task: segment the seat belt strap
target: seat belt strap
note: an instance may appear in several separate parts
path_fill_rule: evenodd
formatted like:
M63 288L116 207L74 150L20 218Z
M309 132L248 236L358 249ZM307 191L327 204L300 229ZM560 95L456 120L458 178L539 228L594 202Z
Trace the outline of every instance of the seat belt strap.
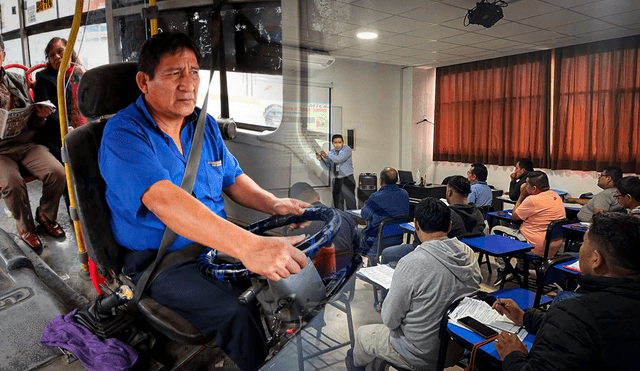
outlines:
M213 69L210 75L209 84L201 112L196 123L196 127L192 141L192 145L181 184L181 188L189 194L192 193L199 166L201 156L203 141L204 131L206 124L207 108L210 85L213 74ZM160 246L155 260L147 268L136 286L135 292L132 305L135 308L147 286L150 282L151 275L154 279L162 272L152 275L155 269L164 257L170 245L175 241L177 234L169 228L166 227L162 237ZM175 264L165 265L162 270L163 270Z

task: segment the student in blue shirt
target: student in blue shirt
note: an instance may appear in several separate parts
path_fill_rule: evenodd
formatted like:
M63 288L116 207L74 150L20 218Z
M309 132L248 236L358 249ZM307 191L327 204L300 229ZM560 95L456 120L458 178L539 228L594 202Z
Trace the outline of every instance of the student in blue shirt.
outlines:
M316 156L323 165L333 171L334 178L332 194L333 192L334 207L340 210L344 210L345 203L347 210L351 210L356 209L355 194L355 185L354 170L352 162L352 150L348 145L344 145L344 140L341 134L334 134L332 137L332 142L334 149L330 150L328 154L323 151Z
M473 163L467 173L467 178L471 184L471 192L468 197L468 202L474 204L478 207L488 206L491 205L492 199L492 191L486 182L488 174L488 171L485 165L478 163Z
M190 195L179 187L185 170L193 135L200 109L195 107L199 83L199 51L191 39L183 34L166 32L154 36L144 43L139 53L137 82L142 94L135 103L121 111L106 124L99 154L99 166L106 183L106 198L111 210L111 226L117 242L128 249L124 259L124 272L136 283L156 254L165 226L176 232L178 236L169 249L169 253L195 243L211 247L240 260L252 272L277 280L299 272L306 264L306 256L294 247L304 236L275 238L255 235L226 220L222 192L239 204L269 214L301 214L308 203L286 198L279 198L261 188L241 170L236 159L226 148L215 120L207 115L202 154L193 191ZM200 329L203 334L213 339L242 370L255 370L267 357L267 348L256 306L241 307L237 299L244 289L240 284L219 281L201 274L195 258L167 269L151 283L145 293L161 304L170 307Z

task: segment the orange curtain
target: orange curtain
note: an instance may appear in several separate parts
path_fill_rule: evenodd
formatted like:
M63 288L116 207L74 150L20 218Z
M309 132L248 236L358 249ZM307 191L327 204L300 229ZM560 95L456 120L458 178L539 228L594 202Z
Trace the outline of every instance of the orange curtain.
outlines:
M640 163L637 158L640 150L640 37L625 38L558 49L556 56L555 88L551 168L559 169L600 170L609 165L618 165L626 172L640 173Z
M438 68L437 73L434 145L434 160L472 163L476 162L512 166L518 158L526 157L531 158L536 166L543 166L547 165L548 143L548 104L550 51L538 52Z

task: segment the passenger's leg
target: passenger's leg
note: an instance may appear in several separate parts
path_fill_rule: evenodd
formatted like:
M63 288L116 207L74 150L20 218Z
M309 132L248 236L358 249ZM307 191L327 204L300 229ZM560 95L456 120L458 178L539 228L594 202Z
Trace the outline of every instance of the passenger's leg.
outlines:
M400 259L414 250L416 248L411 244L401 244L403 245L398 245L385 248L382 252L381 257L381 263L386 264L395 262L397 263Z
M333 207L339 210L344 210L342 188L343 179L339 178L334 178L333 183L332 196L333 194Z
M42 197L40 201L39 211L52 221L56 221L61 196L66 188L66 177L64 168L61 164L51 153L47 148L41 145L33 144L27 152L21 162L22 164L30 173L43 182L43 186Z
M384 324L363 325L357 331L353 354L354 362L355 366L365 366L374 362L376 358L385 360L397 366L410 369L411 367L404 359L391 345L389 340L390 336L390 329Z
M355 186L355 179L353 175L349 175L343 179L342 191L343 197L345 201L347 209L350 210L356 209Z
M245 290L230 283L223 282L205 276L199 271L196 260L169 269L161 274L149 287L147 294L161 304L171 308L188 320L202 331L205 336L211 336L226 354L243 370L255 370L263 363L267 354L267 349L256 304L245 306L238 304L238 297Z
M9 210L13 215L19 228L24 232L34 232L35 228L34 221L32 214L26 185L19 171L18 163L13 160L8 156L0 155L0 184L2 195Z

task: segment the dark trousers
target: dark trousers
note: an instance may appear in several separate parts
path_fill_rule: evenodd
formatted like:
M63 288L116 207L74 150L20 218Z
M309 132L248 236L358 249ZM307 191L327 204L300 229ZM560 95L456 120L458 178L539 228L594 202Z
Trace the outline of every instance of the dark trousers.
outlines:
M195 259L167 269L156 278L147 289L146 294L161 304L172 309L196 326L206 337L213 338L225 353L244 371L255 370L264 362L267 355L267 349L258 310L256 305L241 306L238 302L238 297L249 285L225 282L201 274ZM135 283L139 280L148 264L155 258L155 251L130 251L125 256L124 273L131 277Z
M334 178L333 191L332 189L334 208L341 210L345 210L343 203L346 203L346 209L351 210L356 209L355 190L355 179L353 175L348 176L343 178Z

